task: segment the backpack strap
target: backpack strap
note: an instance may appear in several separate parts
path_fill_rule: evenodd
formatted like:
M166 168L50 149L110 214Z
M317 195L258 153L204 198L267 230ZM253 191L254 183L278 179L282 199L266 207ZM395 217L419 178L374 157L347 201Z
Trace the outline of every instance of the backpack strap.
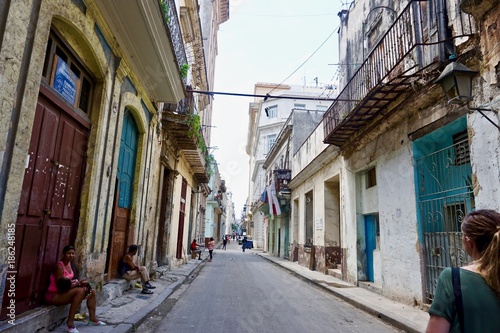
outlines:
M460 330L461 333L465 333L464 318L463 301L462 296L460 278L460 272L458 267L454 267L456 268L452 268L452 274L453 290L455 301L455 305L459 322Z

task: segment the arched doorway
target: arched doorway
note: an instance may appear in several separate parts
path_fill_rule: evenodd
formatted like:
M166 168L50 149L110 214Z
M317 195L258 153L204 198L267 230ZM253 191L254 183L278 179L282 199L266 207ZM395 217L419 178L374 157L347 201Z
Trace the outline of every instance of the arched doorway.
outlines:
M119 260L125 253L129 240L129 227L132 204L137 153L139 132L137 125L131 113L131 109L126 108L124 116L122 130L119 156L117 170L117 180L110 237L108 244L108 249L107 266L108 270L107 279L115 277L118 275L117 269Z

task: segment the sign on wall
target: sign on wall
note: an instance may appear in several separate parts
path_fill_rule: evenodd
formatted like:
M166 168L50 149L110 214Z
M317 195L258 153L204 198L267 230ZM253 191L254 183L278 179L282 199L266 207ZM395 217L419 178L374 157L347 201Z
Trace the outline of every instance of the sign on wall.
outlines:
M316 230L322 230L323 228L323 221L322 217L320 217L316 219Z
M79 82L79 78L74 74L65 61L58 56L55 57L53 79L52 86L62 97L72 105L75 106L77 89Z

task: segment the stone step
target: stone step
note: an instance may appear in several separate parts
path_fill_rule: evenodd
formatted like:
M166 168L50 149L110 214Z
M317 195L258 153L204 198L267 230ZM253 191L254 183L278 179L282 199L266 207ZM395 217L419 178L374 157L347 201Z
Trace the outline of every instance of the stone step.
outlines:
M338 279L342 279L342 274L341 269L337 268L338 269L328 269L328 275L332 276Z

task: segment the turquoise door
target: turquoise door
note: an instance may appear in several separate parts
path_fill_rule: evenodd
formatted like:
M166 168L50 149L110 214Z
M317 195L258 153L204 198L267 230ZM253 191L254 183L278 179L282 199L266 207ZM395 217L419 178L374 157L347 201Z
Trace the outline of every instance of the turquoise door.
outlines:
M110 235L108 247L107 268L107 279L118 277L117 273L118 269L118 263L125 252L127 247L133 240L128 240L129 230L129 224L132 205L134 179L138 142L138 128L130 112L126 109L123 122L117 171L117 182L114 203L113 215Z
M133 187L137 153L138 131L137 125L129 111L127 110L124 116L120 148L119 156L117 177L119 184L119 190L118 207L130 209L132 205Z
M366 256L366 274L369 281L374 282L374 277L373 256L373 252L376 248L376 217L373 215L366 215L365 218L365 240L366 244L365 248Z

